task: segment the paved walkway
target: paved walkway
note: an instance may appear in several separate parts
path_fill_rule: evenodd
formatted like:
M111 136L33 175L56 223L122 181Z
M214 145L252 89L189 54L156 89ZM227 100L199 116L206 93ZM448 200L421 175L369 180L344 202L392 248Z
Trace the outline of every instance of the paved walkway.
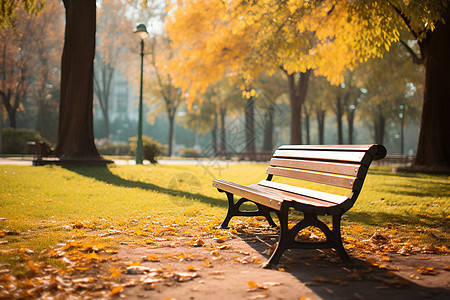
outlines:
M0 165L32 165L32 159L31 157L27 157L7 158L0 157Z
M199 160L195 159L185 159L179 158L181 159L162 159L158 160L158 163L166 165L217 165L225 165L242 163L238 161L225 160L213 159L207 160L203 159ZM0 165L32 165L33 157L0 157ZM136 165L135 160L127 160L119 159L113 161L118 165ZM144 161L144 165L150 165L149 161ZM249 163L245 161L244 163Z

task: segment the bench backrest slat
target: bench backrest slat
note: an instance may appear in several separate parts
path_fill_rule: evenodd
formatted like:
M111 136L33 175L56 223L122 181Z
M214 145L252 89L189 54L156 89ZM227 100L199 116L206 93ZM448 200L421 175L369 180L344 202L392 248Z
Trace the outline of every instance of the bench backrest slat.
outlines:
M295 168L299 169L317 171L350 176L356 176L358 172L360 166L359 164L341 163L333 163L320 161L296 160L280 158L272 158L270 162L270 166L280 167Z
M359 152L361 151L356 152L350 151L351 152L343 151L328 151L316 150L312 151L306 150L276 150L273 156L274 157L286 158L307 159L331 161L350 162L359 163L362 161L366 152Z
M319 183L341 187L351 189L355 180L355 177L349 177L331 174L314 172L295 169L269 167L267 170L267 174L286 177L295 179L299 179Z
M368 144L370 145L283 145L278 148L278 150L284 150L288 149L299 150L329 150L350 151L366 151L370 149L373 145Z

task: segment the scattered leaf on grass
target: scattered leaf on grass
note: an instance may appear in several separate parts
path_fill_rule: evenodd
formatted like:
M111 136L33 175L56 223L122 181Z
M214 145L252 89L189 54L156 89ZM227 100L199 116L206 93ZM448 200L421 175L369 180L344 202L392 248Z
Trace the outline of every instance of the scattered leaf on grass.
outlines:
M376 243L388 243L389 241L389 239L383 234L379 232L376 232L376 233L372 235L371 240Z

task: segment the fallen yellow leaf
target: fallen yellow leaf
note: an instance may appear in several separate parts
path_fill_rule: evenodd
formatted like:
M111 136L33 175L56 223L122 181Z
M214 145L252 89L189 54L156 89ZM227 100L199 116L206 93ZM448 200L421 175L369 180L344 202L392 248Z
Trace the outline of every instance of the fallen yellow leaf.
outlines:
M119 293L123 290L123 286L116 286L112 288L111 292L111 296L113 296Z
M197 271L195 267L191 265L188 265L187 268L188 271Z

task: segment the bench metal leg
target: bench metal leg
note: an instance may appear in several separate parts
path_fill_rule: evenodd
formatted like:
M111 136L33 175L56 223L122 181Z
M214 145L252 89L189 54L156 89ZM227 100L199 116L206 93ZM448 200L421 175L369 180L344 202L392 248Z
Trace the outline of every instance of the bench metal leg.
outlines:
M224 220L218 228L223 229L229 229L229 223L232 217L237 216L262 216L266 218L269 223L273 228L277 226L273 220L270 214L270 210L263 206L259 204L244 198L242 198L235 203L234 202L234 195L228 192L226 192L228 200L228 209L227 214ZM253 211L241 211L240 208L245 202L252 202L257 206L257 210Z
M335 247L334 247L338 253L343 263L348 263L351 261L349 256L342 243L341 232L341 225L340 227L341 222L341 218L342 214L340 215L333 215L333 228L332 233L333 231L333 237L335 245Z
M282 205L281 210L276 212L280 223L280 233L278 243L276 248L267 262L262 265L263 268L271 269L275 267L278 263L284 251L287 249L291 239L293 240L291 233L288 227L288 215L289 207L285 201Z
M284 251L288 249L315 249L334 248L338 253L342 261L346 263L351 261L342 243L340 225L341 215L333 215L333 226L332 230L324 223L317 219L317 215L313 214L304 214L304 218L289 230L288 223L288 216L289 206L285 205L277 214L280 221L280 234L278 244L272 255L267 262L263 264L263 268L274 268L278 263ZM318 227L326 236L326 241L316 242L309 242L307 241L303 242L295 241L297 234L302 230L310 226Z

